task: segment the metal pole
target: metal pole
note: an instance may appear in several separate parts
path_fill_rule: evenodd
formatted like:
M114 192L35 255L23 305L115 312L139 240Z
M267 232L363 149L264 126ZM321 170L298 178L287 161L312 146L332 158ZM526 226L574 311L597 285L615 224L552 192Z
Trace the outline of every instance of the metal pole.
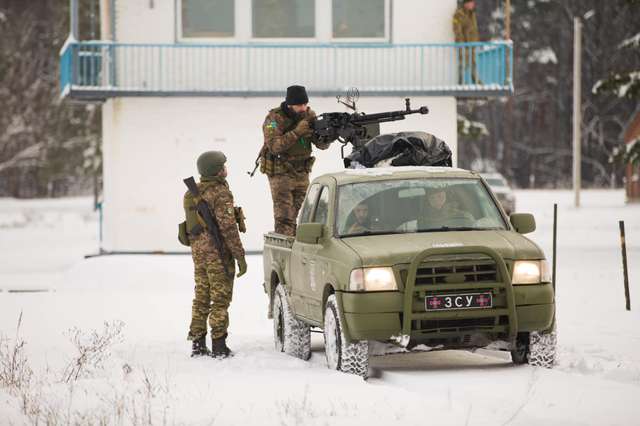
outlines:
M581 88L582 78L581 74L582 46L582 24L579 18L574 18L574 82L573 95L574 99L573 112L573 181L575 201L575 206L580 208L581 171L581 123L582 119L581 108Z
M553 225L553 245L552 276L552 284L554 291L554 295L556 291L556 275L557 253L557 204L554 204Z
M623 266L624 283L626 304L626 310L630 312L630 296L628 275L627 256L626 249L625 230L624 221L619 221L621 242Z
M70 34L74 40L79 40L78 33L79 24L78 21L78 0L70 0Z

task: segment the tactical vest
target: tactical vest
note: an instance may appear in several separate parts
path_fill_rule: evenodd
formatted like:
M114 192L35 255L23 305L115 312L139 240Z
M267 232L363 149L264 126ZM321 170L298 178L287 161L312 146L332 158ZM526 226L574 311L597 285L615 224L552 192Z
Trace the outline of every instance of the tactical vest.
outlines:
M305 172L310 174L315 158L311 156L312 149L310 140L300 137L296 143L284 152L279 154L273 154L267 149L264 150L263 155L260 161L260 168L261 172L270 176L279 174L300 173ZM277 114L285 117L285 127L283 133L287 133L295 128L297 123L283 112L280 106L273 111Z
M189 246L189 236L196 237L207 230L206 225L203 220L197 212L197 201L191 192L187 191L184 196L183 201L183 206L185 213L185 221L179 224L179 229L178 236L179 242L186 246ZM241 207L234 207L234 215L239 228L240 232L246 232L246 226L244 213ZM223 180L217 180L213 177L214 181L206 182L200 182L198 185L202 195L206 190L217 182L223 182Z

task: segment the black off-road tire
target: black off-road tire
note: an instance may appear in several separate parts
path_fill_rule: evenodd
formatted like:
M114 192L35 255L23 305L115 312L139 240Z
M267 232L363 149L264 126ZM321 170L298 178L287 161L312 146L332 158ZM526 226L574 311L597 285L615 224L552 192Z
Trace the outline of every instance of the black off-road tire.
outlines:
M512 360L514 364L527 364L538 367L551 368L554 366L556 357L557 335L556 330L544 333L540 332L521 333L518 336L515 349L511 351Z
M344 328L341 322L335 295L330 295L327 301L325 309L324 329L325 351L327 359L327 364L329 368L346 373L357 375L367 379L369 371L369 341L360 341L347 343L343 332Z
M310 327L306 324L296 319L290 307L283 287L279 284L274 292L272 307L274 336L275 347L276 351L283 352L306 361L311 357L311 334Z

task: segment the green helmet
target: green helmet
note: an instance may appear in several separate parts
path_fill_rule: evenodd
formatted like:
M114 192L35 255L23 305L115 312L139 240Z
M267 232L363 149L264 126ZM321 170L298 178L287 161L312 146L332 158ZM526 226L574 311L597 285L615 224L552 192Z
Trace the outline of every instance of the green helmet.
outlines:
M198 171L201 176L209 177L213 177L217 175L223 168L226 161L226 157L223 152L217 151L207 151L200 155L197 160L197 167Z

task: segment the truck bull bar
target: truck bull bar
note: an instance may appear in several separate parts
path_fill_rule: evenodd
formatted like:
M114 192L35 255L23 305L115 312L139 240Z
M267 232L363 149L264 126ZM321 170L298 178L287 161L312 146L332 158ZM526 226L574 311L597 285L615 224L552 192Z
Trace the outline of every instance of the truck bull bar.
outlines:
M494 326L488 332L507 332L511 343L515 343L518 329L516 310L515 297L510 277L505 261L496 251L487 247L477 246L459 247L453 254L451 247L435 248L426 249L414 257L410 264L406 281L404 285L404 294L402 332L403 336L417 337L425 335L414 332L411 327L414 320L447 320L487 318L495 317ZM467 284L463 283L457 284L432 284L416 287L416 279L420 265L429 257L448 255L472 255L472 254L489 256L495 262L497 273L495 282L487 282ZM478 289L491 289L494 294L503 290L506 297L506 307L495 307L479 310L452 310L437 312L414 312L414 298L422 296L427 292L448 291L466 291ZM498 319L502 316L508 317L508 325L499 325ZM461 334L459 333L436 333L433 337L443 337L447 334Z

